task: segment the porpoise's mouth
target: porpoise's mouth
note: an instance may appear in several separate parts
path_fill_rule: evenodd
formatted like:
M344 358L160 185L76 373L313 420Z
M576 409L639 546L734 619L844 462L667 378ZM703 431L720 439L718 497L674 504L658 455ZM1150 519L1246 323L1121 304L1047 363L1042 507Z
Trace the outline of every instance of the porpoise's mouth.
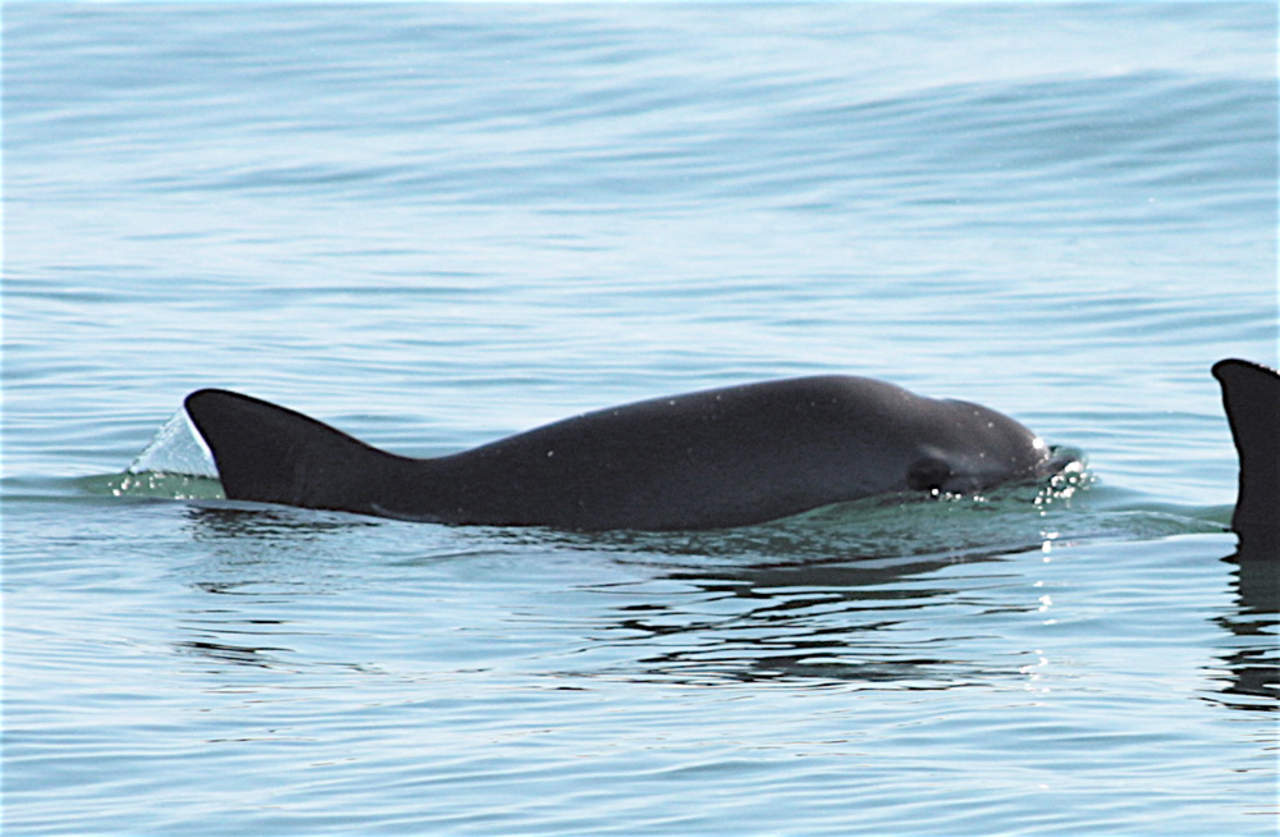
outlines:
M1055 445L1049 447L1049 456L1037 471L1039 476L1052 476L1070 470L1082 470L1088 463L1082 450L1069 446Z
M1081 449L1065 446L1050 446L1046 458L1029 470L1009 475L996 476L983 480L980 475L971 474L948 480L946 484L933 490L935 496L957 497L966 495L988 497L994 492L1001 494L1012 492L1011 496L1021 496L1021 491L1034 490L1037 498L1070 496L1078 488L1088 484L1092 480L1087 468L1087 461Z

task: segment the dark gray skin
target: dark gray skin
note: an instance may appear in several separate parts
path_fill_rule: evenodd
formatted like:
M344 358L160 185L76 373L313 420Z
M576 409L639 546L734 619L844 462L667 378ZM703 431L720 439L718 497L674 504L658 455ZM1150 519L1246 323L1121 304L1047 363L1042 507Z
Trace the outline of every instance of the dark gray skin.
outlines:
M583 414L453 455L430 459L407 458L381 451L294 411L224 390L200 390L186 397L186 410L212 451L227 498L443 523L547 526L576 530L636 529L659 530L723 528L767 521L838 502L900 491L966 492L1044 475L1054 468L1048 448L1035 434L1009 417L977 404L921 397L889 383L861 377L821 376L764 382L655 399Z
M1238 494L1231 527L1240 535L1242 552L1258 553L1265 552L1272 558L1280 557L1280 372L1257 363L1238 359L1224 359L1213 365L1212 372L1221 385L1224 405L1239 458Z

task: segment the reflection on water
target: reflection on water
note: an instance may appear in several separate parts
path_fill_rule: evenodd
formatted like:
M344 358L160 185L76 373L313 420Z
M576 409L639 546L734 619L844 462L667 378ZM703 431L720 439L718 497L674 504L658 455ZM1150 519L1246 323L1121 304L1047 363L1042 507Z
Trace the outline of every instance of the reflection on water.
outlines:
M998 672L987 665L961 659L957 649L974 637L947 634L949 609L972 610L974 590L1016 585L1017 576L988 571L956 580L935 577L937 570L956 567L957 559L878 564L874 559L778 566L718 567L667 573L662 577L696 591L696 595L619 605L599 636L602 641L665 649L635 661L644 675L686 683L713 683L719 681L823 681L883 687L893 683L906 688L952 688L1018 672L1017 662ZM1031 612L1036 602L1016 601L985 604L986 611ZM970 555L964 563L989 560Z
M173 646L176 651L204 657L219 663L228 663L266 668L286 667L283 661L272 652L291 652L288 648L267 646L259 647L191 640L175 642Z
M206 561L191 569L191 586L209 595L250 602L201 612L182 621L176 648L224 663L260 667L295 666L295 651L281 638L293 632L282 620L249 616L258 604L318 596L342 597L348 583L334 568L346 564L357 577L373 570L392 572L412 589L431 568L479 560L507 560L517 573L537 577L537 561L607 561L628 572L627 578L571 583L564 592L586 638L577 667L556 670L556 677L665 682L690 685L782 683L818 688L937 690L1022 679L1040 652L1008 638L1014 620L1045 621L1049 597L1035 571L1056 549L1081 539L1070 531L1076 513L1063 507L1051 515L1016 492L993 500L940 502L886 498L835 507L768 525L716 532L578 534L531 528L441 527L295 509L201 504L187 509L193 538L210 543ZM1252 541L1224 559L1234 565L1236 611L1215 621L1232 635L1255 636L1275 631L1278 606L1273 544ZM1275 709L1277 655L1254 648L1219 655L1228 680L1218 700L1227 707L1251 710ZM366 531L371 538L392 530L422 535L409 557L369 568L351 551ZM561 616L555 605L524 601L524 620L552 622ZM475 585L500 585L502 580L480 577ZM1094 515L1084 513L1084 527L1095 526ZM978 546L986 536L998 544Z
M1214 623L1236 636L1255 638L1262 636L1273 638L1269 648L1246 648L1219 656L1229 675L1228 683L1221 691L1223 704L1232 708L1259 711L1278 711L1280 707L1280 644L1274 639L1280 626L1280 536L1273 533L1241 537L1237 551L1222 560L1234 565L1235 599L1236 612L1215 617Z

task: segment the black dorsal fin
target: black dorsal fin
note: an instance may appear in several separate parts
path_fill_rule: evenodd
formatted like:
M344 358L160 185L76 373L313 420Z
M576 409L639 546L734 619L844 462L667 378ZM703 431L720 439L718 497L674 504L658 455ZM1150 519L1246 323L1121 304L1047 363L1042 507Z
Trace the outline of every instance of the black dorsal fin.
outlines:
M1231 527L1239 533L1280 530L1280 373L1264 365L1237 359L1224 359L1213 365L1212 372L1222 386L1224 405L1239 457L1239 488Z
M276 503L312 508L359 510L375 501L368 488L391 478L397 463L407 461L372 447L336 429L300 413L254 398L225 390L205 389L191 393L184 401L186 411L211 450L227 498Z

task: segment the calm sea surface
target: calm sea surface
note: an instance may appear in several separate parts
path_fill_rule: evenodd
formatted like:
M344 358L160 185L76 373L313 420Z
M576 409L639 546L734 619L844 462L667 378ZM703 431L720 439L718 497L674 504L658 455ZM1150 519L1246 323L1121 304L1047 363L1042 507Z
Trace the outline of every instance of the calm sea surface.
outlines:
M77 5L10 3L3 7L3 827L6 834L632 833L1276 834L1280 659L1274 565L1234 557L1235 456L1209 364L1230 355L1276 364L1277 16L1271 3L1180 5ZM439 526L225 503L212 482L122 475L193 388L222 385L284 403L397 452L430 457L584 410L702 387L828 371L884 377L925 394L985 402L1088 457L1088 473L1071 485L940 501L872 500L738 531L662 535Z

